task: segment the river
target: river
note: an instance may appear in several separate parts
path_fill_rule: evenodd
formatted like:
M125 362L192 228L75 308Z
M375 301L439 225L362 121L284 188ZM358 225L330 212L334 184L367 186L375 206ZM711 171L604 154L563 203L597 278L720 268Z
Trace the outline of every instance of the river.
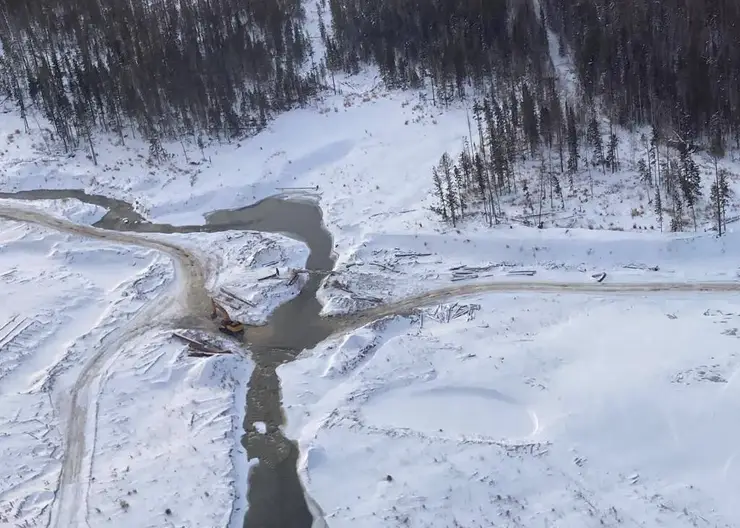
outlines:
M244 528L311 528L313 519L306 502L305 492L297 475L298 447L281 433L284 422L279 379L276 372L277 367L294 359L304 349L312 348L333 333L341 324L339 319L320 317L321 306L315 296L324 274L310 273L308 281L297 296L278 307L268 319L266 327L253 332L247 331L245 339L255 366L247 391L246 416L242 440L249 458L258 458L260 462L250 470L248 495L249 507L244 523ZM107 214L93 226L105 229L143 233L182 233L245 230L283 234L306 243L311 250L305 267L312 271L330 271L334 265L333 244L331 236L324 226L320 208L310 201L272 197L240 209L215 211L207 215L205 224L177 226L147 222L126 202L77 190L35 190L13 193L0 193L0 197L27 200L64 199L72 198L107 209ZM266 423L266 434L257 433L255 422Z

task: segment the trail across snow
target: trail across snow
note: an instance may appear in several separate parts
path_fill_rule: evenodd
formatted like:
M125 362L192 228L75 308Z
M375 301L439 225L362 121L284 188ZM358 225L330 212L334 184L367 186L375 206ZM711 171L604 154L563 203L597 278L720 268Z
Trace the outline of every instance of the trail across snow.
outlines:
M86 488L88 484L93 449L88 431L94 431L96 416L88 410L94 406L104 366L113 360L126 341L173 318L206 313L209 297L205 287L205 269L195 254L172 243L133 234L105 230L76 224L39 211L13 206L0 206L0 218L21 222L26 222L77 235L155 249L169 255L176 263L176 280L140 310L138 314L126 324L106 336L76 382L71 393L71 404L65 434L65 450L60 483L52 509L51 526L72 527L86 524ZM405 312L449 298L486 292L595 293L704 292L721 292L740 291L740 282L732 281L700 282L604 283L524 281L487 282L449 287L428 292L360 314L358 319L366 320ZM338 330L347 330L358 320L351 317L348 325L339 325Z
M198 312L207 302L204 270L197 258L186 250L167 242L75 224L39 211L0 205L0 217L10 220L36 224L44 227L78 235L156 249L172 257L176 265L176 281L148 303L126 324L116 329L103 338L94 354L88 362L71 390L71 402L64 441L65 448L60 481L52 508L50 525L62 528L84 525L86 514L85 501L93 450L87 433L89 425L94 433L95 413L88 413L94 404L103 368L115 355L129 339L161 324L165 319Z

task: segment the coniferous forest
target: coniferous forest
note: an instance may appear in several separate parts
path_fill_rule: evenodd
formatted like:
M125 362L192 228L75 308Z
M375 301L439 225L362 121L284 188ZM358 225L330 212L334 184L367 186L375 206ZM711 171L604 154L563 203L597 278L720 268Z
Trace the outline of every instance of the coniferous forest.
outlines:
M499 218L501 196L516 194L541 226L543 207L557 208L577 174L620 170L618 129L640 130L638 174L664 229L696 228L702 177L694 159L700 149L718 160L729 147L740 148L740 4L734 0L473 0L293 0L257 2L241 0L0 0L0 97L14 101L23 116L38 110L53 124L57 139L70 149L92 141L97 130L140 134L152 142L185 136L230 138L258 132L273 116L336 87L332 80L338 72L353 74L375 65L388 89L426 89L435 105L446 106L463 100L470 109L470 136L459 154L445 154L432 175L437 193L439 215L454 224L476 206L492 224ZM709 199L721 233L727 196L727 176L716 164ZM579 82L566 94L553 63L567 57ZM519 175L523 161L537 168ZM317 23L305 13L318 9Z
M318 90L318 71L310 68L311 45L303 24L304 14L300 0L282 0L267 2L248 2L241 0L134 0L128 3L115 0L3 0L0 4L0 86L24 114L31 106L41 109L54 126L60 140L72 144L89 136L94 128L122 131L129 126L148 137L171 136L201 132L214 136L239 135L261 127L272 114L306 100Z

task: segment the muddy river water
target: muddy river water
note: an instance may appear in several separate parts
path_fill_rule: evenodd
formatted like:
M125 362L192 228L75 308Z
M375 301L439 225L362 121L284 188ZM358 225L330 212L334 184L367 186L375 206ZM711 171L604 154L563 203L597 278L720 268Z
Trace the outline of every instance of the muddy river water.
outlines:
M497 281L448 286L346 317L320 317L321 306L315 297L324 274L312 273L300 294L274 311L265 327L247 333L246 342L256 366L249 383L243 441L249 458L259 458L260 462L249 474L249 510L244 522L245 528L309 528L323 523L314 523L313 510L317 520L323 521L321 512L304 492L296 471L298 452L296 445L284 437L280 428L284 421L277 367L294 359L303 349L310 349L333 333L350 329L387 315L411 313L419 307L458 296L497 291L513 292L627 294L655 292L739 292L740 285L737 281L601 283L533 281L519 282ZM15 193L0 193L0 197L28 200L73 198L106 208L108 212L95 226L108 230L161 233L215 232L233 230L247 230L283 234L305 242L311 251L305 267L314 271L327 271L333 268L332 238L323 224L321 210L312 202L273 197L241 209L215 211L207 216L205 225L179 226L148 223L128 203L98 195L90 195L78 190L37 190ZM267 426L266 434L257 433L255 422L264 422ZM192 314L198 322L209 316L205 314Z
M249 458L259 458L260 462L249 472L249 509L244 522L245 528L310 528L313 521L303 488L297 475L298 447L283 436L280 428L284 421L281 403L280 385L276 370L279 365L292 360L303 350L312 348L348 322L337 318L324 318L319 315L321 307L315 296L324 274L312 273L299 295L278 307L269 318L267 327L257 332L247 332L245 339L255 365L248 389L243 441ZM333 241L323 224L321 209L311 202L271 197L246 208L216 211L207 215L205 225L177 226L147 222L126 202L99 195L91 195L79 190L35 190L0 194L0 198L31 200L74 198L86 203L104 207L109 211L95 226L106 229L144 233L181 233L244 230L283 234L305 242L311 251L305 268L315 271L328 271L334 267ZM264 422L267 427L265 435L256 431L255 422Z

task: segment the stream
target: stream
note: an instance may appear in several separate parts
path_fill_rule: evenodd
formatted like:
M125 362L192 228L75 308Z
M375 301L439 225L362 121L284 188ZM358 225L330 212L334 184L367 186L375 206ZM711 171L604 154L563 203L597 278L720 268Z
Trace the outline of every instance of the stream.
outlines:
M278 307L269 318L266 327L258 332L246 332L245 341L255 365L248 387L243 442L249 459L259 458L260 463L252 468L249 475L248 499L249 509L244 521L244 528L311 528L313 520L307 504L304 490L297 474L298 447L282 434L281 427L284 423L279 379L276 372L277 367L296 358L303 350L312 348L337 330L342 324L341 318L325 318L320 316L321 306L315 296L324 275L312 273L299 295ZM29 200L64 199L72 198L108 209L106 215L93 226L105 229L143 233L182 233L245 230L283 234L306 243L311 250L305 268L316 271L328 271L334 268L333 244L331 236L324 226L320 208L311 202L273 197L265 199L251 206L230 210L219 210L208 214L204 225L177 226L147 222L126 202L100 195L92 195L80 190L34 190L0 194L0 198ZM266 423L266 434L257 433L255 422Z
M740 292L740 281L631 282L591 283L587 282L517 281L495 281L450 285L347 316L320 317L321 306L315 297L323 274L311 273L307 283L296 297L278 307L269 318L266 326L247 330L246 338L255 366L248 388L247 409L242 440L250 459L259 458L260 462L249 472L248 511L244 521L244 528L308 528L322 524L321 512L304 490L297 474L298 447L281 433L284 420L281 402L280 382L276 372L277 367L293 360L305 349L311 348L334 333L350 330L385 316L410 314L420 307L455 297L490 292L508 292L628 294L655 292L712 292L719 293ZM321 209L312 202L271 197L246 208L216 211L207 215L205 225L177 226L150 223L137 214L131 204L99 195L90 195L78 190L39 190L0 194L0 198L29 200L75 198L81 201L107 208L108 212L94 227L122 232L161 233L217 232L232 230L246 230L285 234L306 243L311 251L305 268L316 271L333 270L332 238L323 224ZM156 247L187 262L195 259L180 247L158 241ZM189 304L191 312L209 311L207 300L197 299ZM257 433L255 422L265 422L266 434ZM207 313L192 313L197 323L207 319ZM147 246L147 240L129 240L122 242ZM74 232L73 224L66 223L63 230ZM55 229L55 222L39 222ZM21 221L32 216L12 215ZM311 511L318 514L315 524ZM200 270L196 279L202 283ZM104 238L87 233L94 238Z

